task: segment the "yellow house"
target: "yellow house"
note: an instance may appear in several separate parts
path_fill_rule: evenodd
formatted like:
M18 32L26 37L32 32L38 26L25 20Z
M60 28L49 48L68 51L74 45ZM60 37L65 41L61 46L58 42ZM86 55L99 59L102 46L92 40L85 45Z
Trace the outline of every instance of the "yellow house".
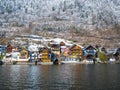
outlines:
M82 58L83 54L83 50L82 49L83 47L75 44L69 49L70 51L70 57L75 58Z
M49 55L49 49L47 48L43 48L40 50L41 56L41 62L51 62Z
M24 48L21 50L20 49L20 54L19 59L28 59L28 50Z

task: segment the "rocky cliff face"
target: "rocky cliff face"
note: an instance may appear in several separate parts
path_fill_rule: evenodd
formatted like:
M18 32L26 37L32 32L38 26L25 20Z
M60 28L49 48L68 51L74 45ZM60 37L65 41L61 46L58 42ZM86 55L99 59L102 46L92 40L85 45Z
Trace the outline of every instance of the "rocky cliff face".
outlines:
M110 28L114 26L115 25L120 23L120 1L118 0L0 0L0 26L2 26L7 23L9 25L14 24L19 26L24 25L28 26L29 22L33 22L45 25L46 23L54 26L54 23L56 27L59 28L60 24L59 23L63 23L67 25L65 25L61 24L61 28L74 26L77 27L84 29L90 29L88 30L103 28Z

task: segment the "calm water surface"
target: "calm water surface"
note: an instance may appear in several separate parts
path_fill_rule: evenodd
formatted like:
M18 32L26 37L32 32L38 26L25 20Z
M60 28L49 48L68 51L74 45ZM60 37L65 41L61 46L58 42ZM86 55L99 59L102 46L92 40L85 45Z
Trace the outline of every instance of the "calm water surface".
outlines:
M120 90L120 65L118 64L97 64L93 65L93 64L88 65L72 64L65 64L63 65L36 65L38 66L32 65L6 65L0 66L0 90Z

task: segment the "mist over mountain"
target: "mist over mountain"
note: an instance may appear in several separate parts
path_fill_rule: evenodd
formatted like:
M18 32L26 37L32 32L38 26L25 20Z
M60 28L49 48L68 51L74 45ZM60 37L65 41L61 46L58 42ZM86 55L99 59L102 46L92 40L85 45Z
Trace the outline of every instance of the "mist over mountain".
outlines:
M19 26L24 25L28 26L30 22L34 22L38 24L43 28L46 24L51 26L63 29L64 28L73 26L78 27L84 29L88 29L90 30L102 28L110 28L116 25L116 24L120 24L120 0L0 0L0 26L4 25L4 23L8 23L9 25L14 24Z

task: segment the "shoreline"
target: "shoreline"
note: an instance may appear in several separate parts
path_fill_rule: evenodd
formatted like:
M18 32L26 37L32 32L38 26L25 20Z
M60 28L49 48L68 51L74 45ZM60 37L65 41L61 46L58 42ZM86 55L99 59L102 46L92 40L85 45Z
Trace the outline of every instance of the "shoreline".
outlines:
M38 62L37 64L34 62L15 62L17 63L9 62L4 62L3 65L54 65L54 64L53 62ZM120 64L120 61L115 61L113 62L94 62L96 63L92 62L83 62L69 63L70 62L66 63L61 63L55 64L55 65L69 64L87 64L85 65L90 64Z

